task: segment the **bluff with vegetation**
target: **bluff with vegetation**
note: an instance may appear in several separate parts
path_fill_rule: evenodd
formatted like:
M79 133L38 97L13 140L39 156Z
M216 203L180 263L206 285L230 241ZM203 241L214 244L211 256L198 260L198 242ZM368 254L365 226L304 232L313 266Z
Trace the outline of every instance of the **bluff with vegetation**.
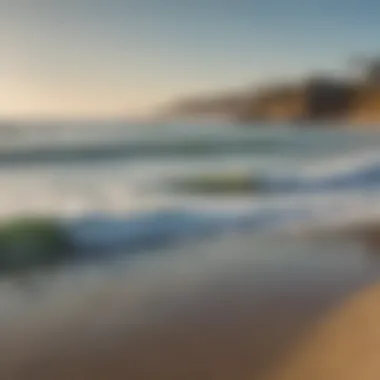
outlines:
M339 79L330 76L312 77L302 81L288 85L277 85L257 90L218 96L196 97L178 102L171 110L172 114L186 116L216 116L244 122L266 121L271 122L287 121L292 122L303 122L314 121L318 122L331 121L342 121L366 123L373 123L380 122L380 60L373 60L367 66L361 78L351 78Z

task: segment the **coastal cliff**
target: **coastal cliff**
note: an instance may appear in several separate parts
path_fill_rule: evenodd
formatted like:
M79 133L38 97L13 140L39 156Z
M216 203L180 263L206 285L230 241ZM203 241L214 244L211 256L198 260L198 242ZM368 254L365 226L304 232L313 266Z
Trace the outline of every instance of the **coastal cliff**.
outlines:
M249 123L262 121L271 122L323 122L336 121L374 124L380 122L380 63L375 74L372 65L361 79L338 79L332 76L314 77L287 85L276 85L269 87L265 87L252 91L243 91L239 93L202 97L195 97L178 102L171 107L171 113L182 116L219 116L230 120Z

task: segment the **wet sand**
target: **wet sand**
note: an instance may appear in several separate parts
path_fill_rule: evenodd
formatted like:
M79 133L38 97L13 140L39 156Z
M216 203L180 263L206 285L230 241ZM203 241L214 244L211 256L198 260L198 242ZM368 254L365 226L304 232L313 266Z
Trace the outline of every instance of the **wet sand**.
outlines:
M266 379L275 380L297 380L306 379L315 380L319 379L330 380L354 380L358 379L375 380L379 378L380 368L380 335L379 331L380 309L380 284L358 292L334 311L326 315L311 332L304 337L293 352L276 365L276 369L270 372Z
M274 368L287 368L284 361L316 324L352 294L376 281L379 272L377 259L367 254L365 246L360 241L336 240L291 239L284 237L259 239L245 236L231 236L212 243L204 243L185 249L178 255L143 261L132 271L126 271L120 266L84 275L78 274L47 280L51 290L43 294L25 294L11 287L0 294L2 310L10 309L0 319L0 378L14 380L43 380L184 379L216 379L221 380L258 379Z

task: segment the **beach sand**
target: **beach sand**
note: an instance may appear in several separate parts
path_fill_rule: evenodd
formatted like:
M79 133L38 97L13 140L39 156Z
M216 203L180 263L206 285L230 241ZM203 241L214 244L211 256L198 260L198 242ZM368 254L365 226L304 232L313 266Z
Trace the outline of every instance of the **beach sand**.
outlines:
M369 329L361 324L369 321L374 328L379 319L366 314L380 313L380 307L371 304L377 300L377 291L346 307L324 327L320 322L352 294L364 289L377 279L378 269L373 260L350 242L295 241L271 239L265 242L237 236L210 246L206 245L197 249L217 250L221 247L234 253L234 260L217 258L188 267L180 259L175 266L168 257L168 264L161 264L160 277L165 279L138 286L120 272L100 276L95 282L77 286L73 280L65 291L52 290L51 295L42 302L38 295L31 296L30 306L15 306L9 317L2 317L0 328L0 378L12 380L50 380L183 379L202 379L234 380L259 379L276 369L281 373L273 373L273 379L350 379L342 377L314 376L325 373L311 370L320 364L318 357L311 367L301 354L302 371L297 372L298 355L294 360L290 352L305 352L299 345L316 327L324 338L312 344L311 355L317 356L331 364L339 353L339 347L329 344L329 351L324 351L324 342L331 338L334 343L335 331L341 331L344 348L341 359L346 367L359 355L361 366L364 359L360 345L366 343L361 340L359 326L368 337ZM369 365L374 369L371 346L367 351ZM339 326L340 314L348 312L348 316ZM355 313L356 304L363 312ZM262 254L255 256L254 250L259 250ZM0 300L4 302L4 292ZM292 377L294 372L300 377ZM211 273L207 267L214 268Z
M266 378L273 380L298 380L302 379L345 380L358 379L375 380L379 378L380 368L380 329L379 325L380 313L380 284L359 291L346 302L322 319L319 323L301 342L295 350L280 363L278 363L277 368Z

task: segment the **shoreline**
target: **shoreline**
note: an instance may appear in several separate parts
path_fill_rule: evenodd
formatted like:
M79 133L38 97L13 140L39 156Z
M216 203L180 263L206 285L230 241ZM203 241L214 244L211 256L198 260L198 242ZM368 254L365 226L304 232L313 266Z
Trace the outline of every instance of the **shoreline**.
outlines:
M15 380L86 379L99 380L123 378L144 379L236 379L258 378L265 370L276 365L317 320L351 294L375 281L380 271L373 264L370 257L361 255L360 248L344 242L340 245L283 237L261 239L237 234L211 243L204 242L197 247L185 248L180 255L141 263L128 274L119 266L107 272L88 272L85 277L81 271L71 277L61 276L59 285L54 275L48 294L43 298L34 293L21 300L1 323L0 338L1 359L0 377ZM5 291L0 299L4 307ZM221 246L226 250L226 255L220 253Z
M379 359L379 346L378 323L380 315L379 301L380 297L380 283L356 292L338 307L321 319L312 331L299 341L292 353L284 358L275 370L268 372L264 380L294 380L313 379L336 380L352 380L364 377L369 380L377 380L380 368Z

